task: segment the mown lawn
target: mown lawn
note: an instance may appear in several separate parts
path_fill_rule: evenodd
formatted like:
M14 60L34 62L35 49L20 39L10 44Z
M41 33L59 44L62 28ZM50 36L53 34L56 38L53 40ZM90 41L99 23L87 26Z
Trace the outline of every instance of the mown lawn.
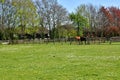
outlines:
M120 80L120 43L116 43L118 44L114 44L110 45L109 44L95 45L76 45L62 44L64 45L58 44L29 44L9 45L0 45L0 80Z

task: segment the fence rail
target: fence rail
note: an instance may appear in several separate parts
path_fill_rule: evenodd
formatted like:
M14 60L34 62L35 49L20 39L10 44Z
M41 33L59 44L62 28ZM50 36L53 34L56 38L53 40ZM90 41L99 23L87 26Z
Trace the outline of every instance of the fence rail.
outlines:
M52 43L60 43L65 44L63 43L76 44L80 44L78 45L83 44L85 43L84 42L71 38L61 38L57 39L59 38L53 39L46 38L44 39L30 39L16 40L11 40L13 41L9 40L0 40L0 44L34 44L32 43L38 44L42 44L47 43L45 44ZM86 38L86 43L85 44L99 44L107 42L106 41L110 43L111 44L113 42L120 42L120 37L112 37L108 40L107 38L103 37L96 37L92 38Z
M120 36L116 37L111 37L110 40L110 44L113 42L120 42Z

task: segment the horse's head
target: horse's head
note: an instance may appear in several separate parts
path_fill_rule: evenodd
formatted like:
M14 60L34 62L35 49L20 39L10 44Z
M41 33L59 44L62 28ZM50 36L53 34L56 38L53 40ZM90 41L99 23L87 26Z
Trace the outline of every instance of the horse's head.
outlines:
M80 40L80 36L78 36L74 37L78 40Z

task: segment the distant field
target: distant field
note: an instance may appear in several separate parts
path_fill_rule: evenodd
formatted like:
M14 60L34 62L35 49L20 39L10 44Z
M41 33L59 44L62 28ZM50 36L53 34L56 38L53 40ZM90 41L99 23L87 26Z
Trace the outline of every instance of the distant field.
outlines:
M107 44L95 45L76 45L62 44L64 45L58 44L29 44L9 45L0 45L0 80L120 80L120 43L114 43L111 45Z

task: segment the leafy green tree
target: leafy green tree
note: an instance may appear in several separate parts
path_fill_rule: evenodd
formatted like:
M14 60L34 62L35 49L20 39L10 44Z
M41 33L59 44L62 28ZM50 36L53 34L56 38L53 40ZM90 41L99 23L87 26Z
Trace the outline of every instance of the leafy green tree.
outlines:
M25 32L25 28L30 26L34 27L36 23L36 19L37 13L36 12L36 8L32 0L12 0L12 5L15 7L16 11L17 24L20 28L21 27L22 34L26 33Z
M71 13L69 16L71 20L72 22L73 20L73 22L77 27L77 36L83 35L82 34L82 29L87 26L89 25L87 25L88 23L88 22L87 18L84 17L78 12L74 13ZM81 33L80 31L81 29Z
M59 26L57 27L58 31L59 40L60 38L64 38L75 37L76 36L76 32L75 27L71 26L73 25L67 24L65 25Z

